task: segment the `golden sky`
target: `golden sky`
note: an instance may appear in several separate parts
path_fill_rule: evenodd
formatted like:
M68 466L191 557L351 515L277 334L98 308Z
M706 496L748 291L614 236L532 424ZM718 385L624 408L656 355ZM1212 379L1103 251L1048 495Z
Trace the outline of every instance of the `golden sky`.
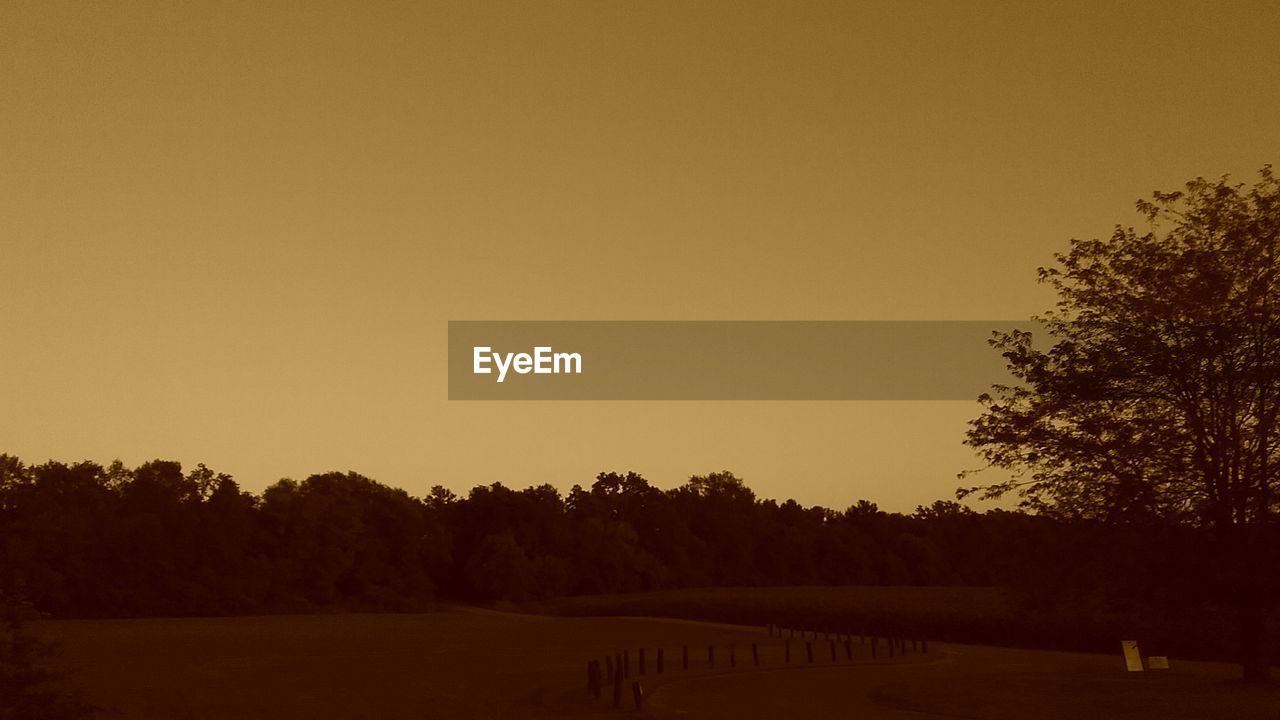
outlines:
M449 319L1020 319L1051 304L1034 271L1071 237L1106 235L1114 222L1135 223L1132 200L1199 175L1250 178L1260 165L1280 159L1280 10L1272 3L706 2L334 3L304 2L139 3L11 1L0 7L0 451L27 459L206 462L256 491L280 477L351 468L419 495L436 483L461 491L479 483L587 485L598 471L636 469L664 488L695 474L730 468L761 494L842 508L861 497L899 511L952 493L956 472L977 463L959 441L976 404L961 402L447 402L445 325Z

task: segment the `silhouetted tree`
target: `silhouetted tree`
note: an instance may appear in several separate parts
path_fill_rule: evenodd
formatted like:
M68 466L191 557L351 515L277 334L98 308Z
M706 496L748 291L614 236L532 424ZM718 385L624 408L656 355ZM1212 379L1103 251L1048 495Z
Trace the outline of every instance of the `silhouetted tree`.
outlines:
M443 530L437 527L427 507L401 490L391 488L357 474L333 472L311 476L301 483L283 479L265 491L262 503L264 522L263 551L272 558L275 572L273 596L282 603L319 606L349 604L382 608L410 608L433 596L434 585L429 569L440 564L437 555L447 543Z
M467 567L467 580L477 599L484 601L502 600L507 601L518 601L528 599L531 593L534 567L523 550L510 535L487 535L470 556Z
M1239 609L1245 679L1262 681L1268 673L1267 615L1276 600L1277 423L1280 401L1280 324L1275 303L1280 275L1280 185L1267 167L1253 186L1195 179L1182 192L1160 193L1137 205L1151 225L1148 233L1120 227L1106 240L1077 241L1039 276L1060 295L1056 310L1042 318L1053 345L1040 350L1025 331L998 335L993 344L1003 352L1018 383L982 396L986 411L972 423L967 440L993 466L1018 472L1012 479L977 488L987 498L1016 492L1025 507L1066 518L1081 518L1150 529L1152 539L1166 539L1165 527L1195 528L1213 573L1199 575L1197 585ZM1196 571L1187 561L1179 574Z

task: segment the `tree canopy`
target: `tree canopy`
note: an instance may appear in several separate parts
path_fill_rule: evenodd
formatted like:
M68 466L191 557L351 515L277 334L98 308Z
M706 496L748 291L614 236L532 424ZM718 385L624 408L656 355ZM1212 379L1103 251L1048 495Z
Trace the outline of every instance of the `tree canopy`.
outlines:
M1118 225L1108 239L1077 240L1038 276L1058 293L1057 307L1040 317L1050 344L1044 346L1029 332L997 333L993 340L1017 381L983 396L984 413L972 423L966 439L990 465L1014 473L1008 480L960 490L992 499L1015 493L1024 507L1050 515L1151 527L1178 526L1197 530L1214 572L1201 574L1201 582L1241 608L1244 636L1253 642L1246 652L1246 676L1259 680L1266 675L1265 614L1278 598L1271 571L1275 564L1277 428L1280 407L1280 321L1275 300L1280 269L1280 184L1267 166L1253 186L1196 178L1178 192L1157 192L1136 204L1149 225L1144 232Z

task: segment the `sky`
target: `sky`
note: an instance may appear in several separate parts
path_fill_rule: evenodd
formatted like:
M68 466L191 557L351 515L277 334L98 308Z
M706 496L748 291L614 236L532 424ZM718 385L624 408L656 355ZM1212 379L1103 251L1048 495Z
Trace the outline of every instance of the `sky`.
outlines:
M301 3L17 2L0 3L0 450L28 461L174 459L231 473L246 489L329 470L354 470L419 495L438 483L462 493L478 483L588 485L599 471L636 470L661 487L728 468L763 496L842 508L863 497L903 512L954 493L957 472L980 465L961 439L977 402L471 402L447 400L446 336L448 320L898 320L1023 319L1053 304L1035 273L1072 239L1108 235L1115 223L1137 224L1133 201L1198 176L1251 180L1262 164L1280 161L1280 10L1272 3L775 2Z

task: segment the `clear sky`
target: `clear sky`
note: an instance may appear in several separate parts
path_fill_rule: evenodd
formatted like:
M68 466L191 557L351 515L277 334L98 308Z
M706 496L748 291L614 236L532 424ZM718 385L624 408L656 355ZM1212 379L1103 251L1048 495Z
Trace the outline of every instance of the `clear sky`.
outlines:
M977 463L960 441L975 402L753 403L471 403L446 401L446 321L459 319L1020 319L1052 303L1034 273L1073 237L1105 236L1115 222L1134 223L1133 200L1199 175L1240 177L1280 158L1280 10L1272 3L778 2L248 3L25 2L0 3L0 450L31 461L171 458L232 473L247 489L328 469L353 469L418 494L439 483L461 492L478 483L587 485L598 471L636 469L664 488L715 469L732 469L762 495L842 508L861 497L899 511L952 493L957 472Z

